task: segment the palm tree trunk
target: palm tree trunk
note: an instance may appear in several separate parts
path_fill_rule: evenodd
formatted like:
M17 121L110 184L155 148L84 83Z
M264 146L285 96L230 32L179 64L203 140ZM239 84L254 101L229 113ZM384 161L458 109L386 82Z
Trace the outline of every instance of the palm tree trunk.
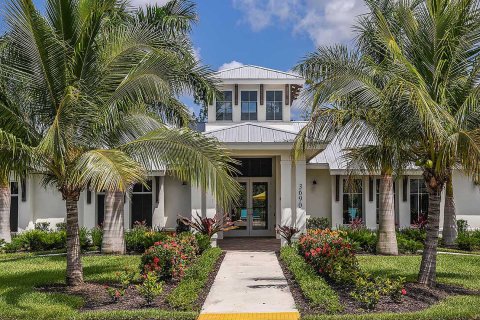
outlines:
M116 192L106 192L105 197L105 214L104 218L103 229L102 252L112 254L125 254L124 224L124 192L114 191Z
M83 284L83 270L81 260L81 252L78 219L78 201L80 192L76 191L71 192L64 193L64 198L66 201L67 221L66 225L67 241L67 267L66 282L68 286L77 286Z
M378 240L376 250L378 254L387 255L398 255L398 249L396 237L395 224L394 199L394 193L393 186L394 184L392 175L382 175L380 182L379 207L379 219Z
M443 184L438 184L433 176L428 183L427 181L427 187L429 195L428 215L426 229L426 238L423 251L422 258L418 280L419 283L433 288L436 284L436 264L438 240L439 231L440 211L441 193L443 188Z
M2 239L7 243L11 242L10 214L11 200L11 192L9 183L8 178L6 183L4 182L0 184L0 239Z
M446 186L446 193L444 211L444 219L442 236L445 246L451 246L455 245L458 233L457 228L456 215L454 198L453 191L452 170L450 170Z

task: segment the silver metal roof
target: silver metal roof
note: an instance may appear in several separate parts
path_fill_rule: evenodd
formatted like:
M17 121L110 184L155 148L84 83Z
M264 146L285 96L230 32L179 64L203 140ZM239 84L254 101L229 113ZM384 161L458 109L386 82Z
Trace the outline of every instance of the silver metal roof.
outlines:
M247 79L251 80L255 79L272 80L302 80L303 78L297 74L275 70L258 66L248 65L222 70L217 73L217 77L221 79Z
M297 133L295 132L254 123L247 122L231 126L212 130L204 133L208 136L214 137L224 143L293 143Z

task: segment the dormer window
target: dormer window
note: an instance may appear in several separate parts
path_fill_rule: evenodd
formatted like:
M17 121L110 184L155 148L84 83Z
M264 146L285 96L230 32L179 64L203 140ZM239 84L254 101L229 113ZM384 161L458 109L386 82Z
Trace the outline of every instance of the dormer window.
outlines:
M216 120L222 120L231 121L232 119L232 91L223 91L222 93L222 97L218 98L216 102Z
M241 120L257 120L257 91L242 91L241 94Z
M282 112L283 102L282 98L283 94L282 91L266 91L266 120L282 120Z

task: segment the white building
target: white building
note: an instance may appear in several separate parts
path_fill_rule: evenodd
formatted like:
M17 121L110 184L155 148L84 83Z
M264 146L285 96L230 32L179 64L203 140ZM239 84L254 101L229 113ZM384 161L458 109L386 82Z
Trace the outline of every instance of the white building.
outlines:
M232 150L233 156L243 162L239 169L243 174L237 178L243 189L241 205L230 212L233 219L238 221L239 228L218 237L255 236L275 236L275 225L294 225L305 228L306 217L328 217L333 227L349 223L352 218L361 218L368 228L377 228L378 192L379 181L377 176L361 175L354 180L358 187L354 189L345 187L346 171L342 159L342 148L336 141L307 152L305 159L293 161L290 155L293 141L305 122L291 121L291 106L304 82L298 75L255 66L244 66L218 72L224 97L208 107L208 120L201 129L205 134L216 138ZM219 210L214 197L209 193L178 180L160 171L151 174L150 188L138 185L126 196L125 209L125 227L130 228L135 221L145 221L150 225L174 230L179 213L185 216L197 212L205 216L212 216ZM12 207L11 218L12 232L32 227L34 222L43 219L65 217L65 204L59 192L50 188L45 189L40 183L40 178L33 176L21 182L12 181ZM395 200L396 222L399 227L408 227L422 213L427 211L428 196L424 187L420 171L412 170L395 182ZM459 172L454 172L454 192L458 219L466 219L472 228L480 228L480 190L472 181ZM79 201L80 225L92 229L103 221L104 195L90 192L83 192Z

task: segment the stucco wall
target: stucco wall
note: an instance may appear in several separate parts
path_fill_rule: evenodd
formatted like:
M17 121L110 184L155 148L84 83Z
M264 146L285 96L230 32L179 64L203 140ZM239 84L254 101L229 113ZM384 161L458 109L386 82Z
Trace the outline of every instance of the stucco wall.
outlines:
M191 188L189 184L183 186L182 182L175 178L170 176L165 176L165 218L166 216L165 227L168 228L176 228L176 220L179 214L186 216L188 216L190 212L191 208L191 197L190 190Z
M480 187L474 184L471 179L466 176L460 172L455 172L453 178L454 195L457 215L457 219L462 219L467 220L471 228L480 228Z
M29 178L33 179L33 183L35 184L33 195L34 196L29 198L29 202L33 200L33 210L34 208L33 220L39 219L50 218L66 218L66 213L65 202L62 197L59 191L50 186L44 188L41 184L40 178L36 176Z
M332 192L330 180L330 174L328 169L322 170L307 169L306 175L307 195L306 199L307 205L307 214L311 217L325 217L331 220L331 196ZM314 179L316 182L315 186L313 183Z

